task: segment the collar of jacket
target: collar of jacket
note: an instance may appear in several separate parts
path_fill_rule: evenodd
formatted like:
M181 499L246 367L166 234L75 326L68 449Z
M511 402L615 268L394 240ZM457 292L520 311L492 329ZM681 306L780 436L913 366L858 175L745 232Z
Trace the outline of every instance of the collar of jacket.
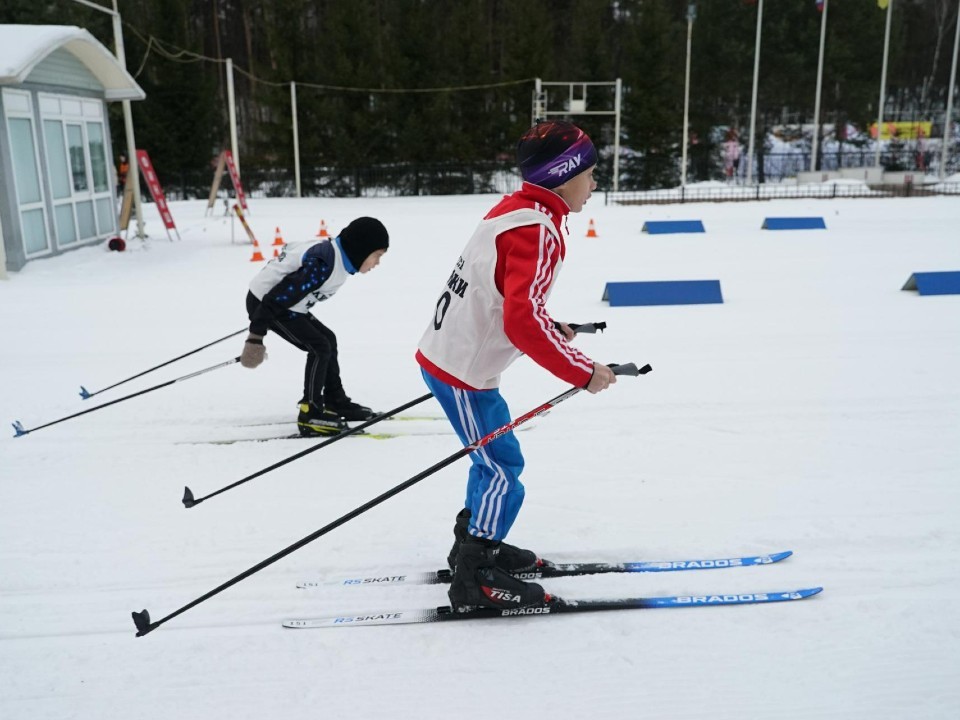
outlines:
M340 254L344 267L350 275L355 274L359 268L355 268L350 261L342 246L340 237L338 235L334 240Z
M563 198L552 190L524 181L520 192L523 196L543 205L560 219L569 214L570 210L569 206Z

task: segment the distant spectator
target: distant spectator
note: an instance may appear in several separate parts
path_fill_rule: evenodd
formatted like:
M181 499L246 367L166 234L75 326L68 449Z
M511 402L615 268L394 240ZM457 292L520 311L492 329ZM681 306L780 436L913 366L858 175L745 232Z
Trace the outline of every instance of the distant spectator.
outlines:
M724 165L725 175L728 181L732 181L736 176L738 172L741 154L741 150L736 131L731 128L727 134L727 139L724 143L723 148Z
M117 193L118 197L122 197L124 190L129 169L129 164L127 158L123 153L118 156L117 179Z
M918 126L917 132L916 153L916 169L922 172L926 172L928 168L927 157L924 146L924 140L925 134L923 128Z

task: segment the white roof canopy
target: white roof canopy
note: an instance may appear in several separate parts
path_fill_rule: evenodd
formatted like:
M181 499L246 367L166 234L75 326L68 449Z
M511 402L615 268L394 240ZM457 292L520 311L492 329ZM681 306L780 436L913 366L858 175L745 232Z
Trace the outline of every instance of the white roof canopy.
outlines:
M129 73L123 69L115 56L86 30L75 26L41 25L0 25L0 85L22 84L34 67L53 52L61 48L73 54L105 88L105 97L109 100L143 100L146 95Z

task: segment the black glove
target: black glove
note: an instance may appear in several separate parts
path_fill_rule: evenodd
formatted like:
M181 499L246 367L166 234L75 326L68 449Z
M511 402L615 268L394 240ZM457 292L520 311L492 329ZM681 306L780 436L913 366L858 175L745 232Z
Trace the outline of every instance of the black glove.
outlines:
M267 357L262 335L258 335L250 332L246 340L240 358L241 365L246 368L253 369L259 366Z

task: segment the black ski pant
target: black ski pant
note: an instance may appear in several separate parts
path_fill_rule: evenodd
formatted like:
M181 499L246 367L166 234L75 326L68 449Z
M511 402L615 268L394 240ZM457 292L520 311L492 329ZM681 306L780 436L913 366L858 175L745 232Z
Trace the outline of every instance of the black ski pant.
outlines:
M309 402L318 408L323 408L325 396L331 399L339 399L345 397L345 392L341 381L336 337L334 332L309 313L291 313L289 318L272 319L268 327L279 336L299 349L307 352L304 378L303 401ZM248 315L252 318L261 303L252 293L248 293L246 300Z

